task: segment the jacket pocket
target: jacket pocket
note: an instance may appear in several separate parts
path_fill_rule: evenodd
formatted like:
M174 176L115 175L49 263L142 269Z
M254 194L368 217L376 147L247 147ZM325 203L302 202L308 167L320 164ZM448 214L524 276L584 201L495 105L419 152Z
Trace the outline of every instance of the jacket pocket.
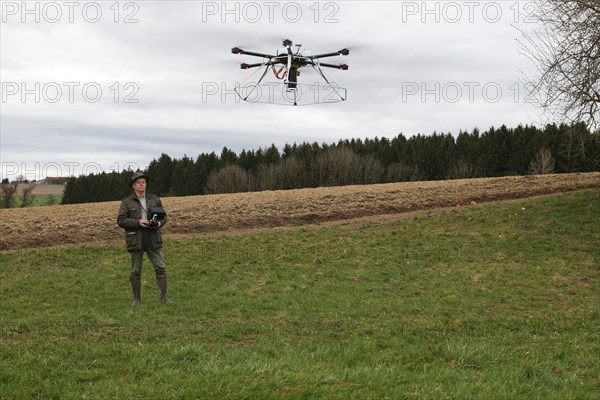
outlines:
M125 235L125 239L128 251L136 248L138 244L138 235L139 231L126 231Z
M163 244L163 241L162 236L159 230L155 230L150 232L152 233L151 239L153 247L158 248L162 248Z

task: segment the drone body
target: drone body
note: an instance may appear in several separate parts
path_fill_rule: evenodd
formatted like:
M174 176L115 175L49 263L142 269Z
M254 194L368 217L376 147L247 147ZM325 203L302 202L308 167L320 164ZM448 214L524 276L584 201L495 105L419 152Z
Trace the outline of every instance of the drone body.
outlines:
M348 70L348 64L338 64L323 63L319 60L326 57L345 56L349 54L349 50L345 48L336 52L311 55L311 52L306 50L300 51L301 45L295 45L297 48L295 52L292 49L292 41L287 39L282 42L283 47L277 50L275 55L243 50L239 47L235 47L230 50L233 54L253 56L263 58L262 62L253 64L243 63L240 65L241 69L264 68L263 74L257 83L253 84L255 89L261 85L270 68L276 78L284 81L286 91L292 93L294 98L293 105L298 105L298 78L301 68L309 66L316 70L320 76L327 84L328 89L333 89L337 96L328 96L332 99L323 102L338 102L346 100L346 90L340 87L334 87L331 81L326 75L321 67L340 69L338 70ZM254 90L244 95L238 93L243 100L248 101L249 96L255 91Z

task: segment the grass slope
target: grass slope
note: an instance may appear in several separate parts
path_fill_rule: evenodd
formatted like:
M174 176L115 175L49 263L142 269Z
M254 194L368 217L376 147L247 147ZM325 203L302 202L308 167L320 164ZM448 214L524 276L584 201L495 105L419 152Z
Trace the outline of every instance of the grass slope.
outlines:
M34 195L32 203L26 207L34 207L52 205L57 205L61 204L62 199L64 195L42 195ZM15 196L13 208L18 208L22 206L23 196Z
M0 288L3 305L0 309L0 398L224 398L429 399L462 398L501 399L594 399L600 391L600 309L600 190L589 190L533 199L419 213L387 220L351 222L331 227L216 237L205 236L166 242L165 255L169 268L171 298L177 302L169 307L159 304L149 263L146 259L141 309L131 309L127 273L129 258L122 248L102 247L22 251L1 254Z

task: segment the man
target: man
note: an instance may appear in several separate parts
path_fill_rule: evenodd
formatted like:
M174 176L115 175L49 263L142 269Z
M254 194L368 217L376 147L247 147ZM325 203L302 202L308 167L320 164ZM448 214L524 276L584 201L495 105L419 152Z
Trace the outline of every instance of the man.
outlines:
M140 305L141 299L141 278L143 254L145 251L154 267L157 284L160 292L160 300L164 303L170 303L167 294L167 280L166 269L162 249L163 243L160 230L167 222L166 213L160 221L150 221L148 213L152 207L162 207L162 203L158 197L146 191L148 176L139 171L134 173L130 181L130 186L133 190L133 194L122 201L118 212L117 221L118 226L125 229L125 238L128 250L131 254L132 265L130 278L133 294L133 301L132 306L136 307Z

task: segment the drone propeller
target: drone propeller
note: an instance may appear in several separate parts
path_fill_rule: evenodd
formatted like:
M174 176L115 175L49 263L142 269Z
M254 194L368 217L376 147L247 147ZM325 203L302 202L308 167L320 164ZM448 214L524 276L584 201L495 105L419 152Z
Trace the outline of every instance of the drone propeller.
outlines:
M354 52L359 51L361 51L369 47L369 45L364 43L358 43L352 42L354 43L344 43L346 44L345 48L349 50Z
M349 43L351 44L346 44L346 46L336 52L326 53L327 54L332 54L329 56L342 56L349 55L350 52L354 53L358 52L359 53L366 49L364 48L370 47L366 44L354 43ZM324 47L332 48L336 48L340 43L331 43L328 41L324 41L326 42L321 42Z

